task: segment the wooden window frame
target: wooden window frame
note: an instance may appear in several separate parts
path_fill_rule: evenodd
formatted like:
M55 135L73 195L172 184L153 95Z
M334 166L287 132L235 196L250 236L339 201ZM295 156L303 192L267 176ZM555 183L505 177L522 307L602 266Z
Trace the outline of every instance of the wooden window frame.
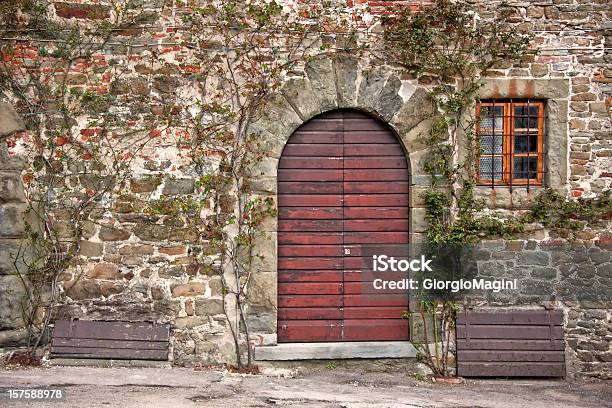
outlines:
M544 170L544 116L545 102L540 100L509 100L478 100L476 106L476 143L478 150L476 164L476 179L478 185L489 186L542 186ZM515 124L515 110L516 106L538 106L537 145L535 152L516 153L514 149L516 133ZM480 126L480 116L481 108L487 106L503 107L502 131L500 135L502 139L502 154L495 154L492 142L492 154L482 154L480 146L480 138L482 134ZM514 177L514 157L537 157L536 179L523 179ZM502 155L502 179L484 179L480 177L480 157L498 157ZM494 168L492 162L492 174ZM493 129L491 135L495 134ZM530 118L528 113L526 118ZM531 132L531 128L526 128Z

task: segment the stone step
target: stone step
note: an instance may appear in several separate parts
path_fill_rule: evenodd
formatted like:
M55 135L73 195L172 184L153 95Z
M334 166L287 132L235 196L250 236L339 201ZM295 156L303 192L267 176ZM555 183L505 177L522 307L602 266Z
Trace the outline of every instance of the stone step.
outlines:
M413 345L407 341L377 341L375 342L337 342L315 343L287 343L270 346L261 346L255 348L255 360L260 361L301 360L330 359L377 358L413 358L417 356L417 351Z

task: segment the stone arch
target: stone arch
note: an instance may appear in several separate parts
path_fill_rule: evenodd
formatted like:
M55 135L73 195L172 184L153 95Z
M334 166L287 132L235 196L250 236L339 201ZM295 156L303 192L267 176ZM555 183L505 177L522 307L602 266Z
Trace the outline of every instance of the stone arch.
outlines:
M384 121L396 135L406 151L412 185L415 192L415 200L419 200L418 190L429 187L429 177L421 168L422 157L426 151L425 139L422 135L428 132L430 124L426 114L431 111L432 103L427 92L411 80L403 79L400 69L386 65L374 67L350 55L340 54L332 58L313 59L304 66L303 75L288 78L278 94L266 105L262 114L251 126L250 131L260 139L267 155L265 159L252 169L254 191L259 194L276 195L276 172L279 158L288 139L299 126L320 113L336 109L357 109ZM417 234L424 231L424 209L418 202L411 202L412 232ZM276 231L275 226L270 226L269 231Z
M429 187L430 181L420 164L426 148L423 134L427 134L430 124L426 114L431 111L432 104L427 92L412 80L403 79L400 69L386 65L374 66L349 55L340 54L330 58L320 58L309 61L304 67L302 75L290 77L286 80L280 91L266 104L260 117L250 125L250 133L259 139L266 152L266 158L251 169L253 180L252 186L255 194L276 197L278 161L289 138L298 127L317 115L334 109L355 109L366 113L386 123L395 134L405 149L410 175L410 226L411 242L419 241L426 227L424 203L420 202L423 191ZM250 293L255 295L251 298L254 324L259 328L254 331L254 337L259 344L276 344L277 262L277 219L269 219L262 229L266 236L257 242L258 252L266 256L255 268Z

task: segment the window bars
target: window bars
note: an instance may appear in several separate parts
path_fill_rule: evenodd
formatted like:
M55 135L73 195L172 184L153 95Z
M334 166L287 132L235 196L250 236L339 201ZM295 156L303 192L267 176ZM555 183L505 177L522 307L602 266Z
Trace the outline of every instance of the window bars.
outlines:
M502 186L512 187L517 186L529 188L533 186L542 186L545 170L544 162L545 156L544 148L545 128L545 105L543 101L526 99L506 99L502 100L481 100L477 102L476 109L477 122L476 131L478 151L476 167L478 184L491 187Z

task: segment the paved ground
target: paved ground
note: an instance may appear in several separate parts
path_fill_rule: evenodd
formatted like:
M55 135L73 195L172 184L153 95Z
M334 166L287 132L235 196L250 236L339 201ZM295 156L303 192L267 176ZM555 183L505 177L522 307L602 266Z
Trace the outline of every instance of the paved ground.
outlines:
M580 384L546 380L491 380L469 381L460 385L443 385L417 380L406 373L387 370L383 366L376 370L345 366L337 367L320 365L306 368L265 369L262 375L231 374L221 370L207 369L200 371L193 369L56 367L28 369L0 370L0 387L25 387L40 386L65 388L67 399L64 403L45 403L37 402L26 404L0 399L0 407L119 407L173 408L188 407L235 408L258 407L318 407L349 408L442 407L565 408L593 408L612 407L612 383Z

